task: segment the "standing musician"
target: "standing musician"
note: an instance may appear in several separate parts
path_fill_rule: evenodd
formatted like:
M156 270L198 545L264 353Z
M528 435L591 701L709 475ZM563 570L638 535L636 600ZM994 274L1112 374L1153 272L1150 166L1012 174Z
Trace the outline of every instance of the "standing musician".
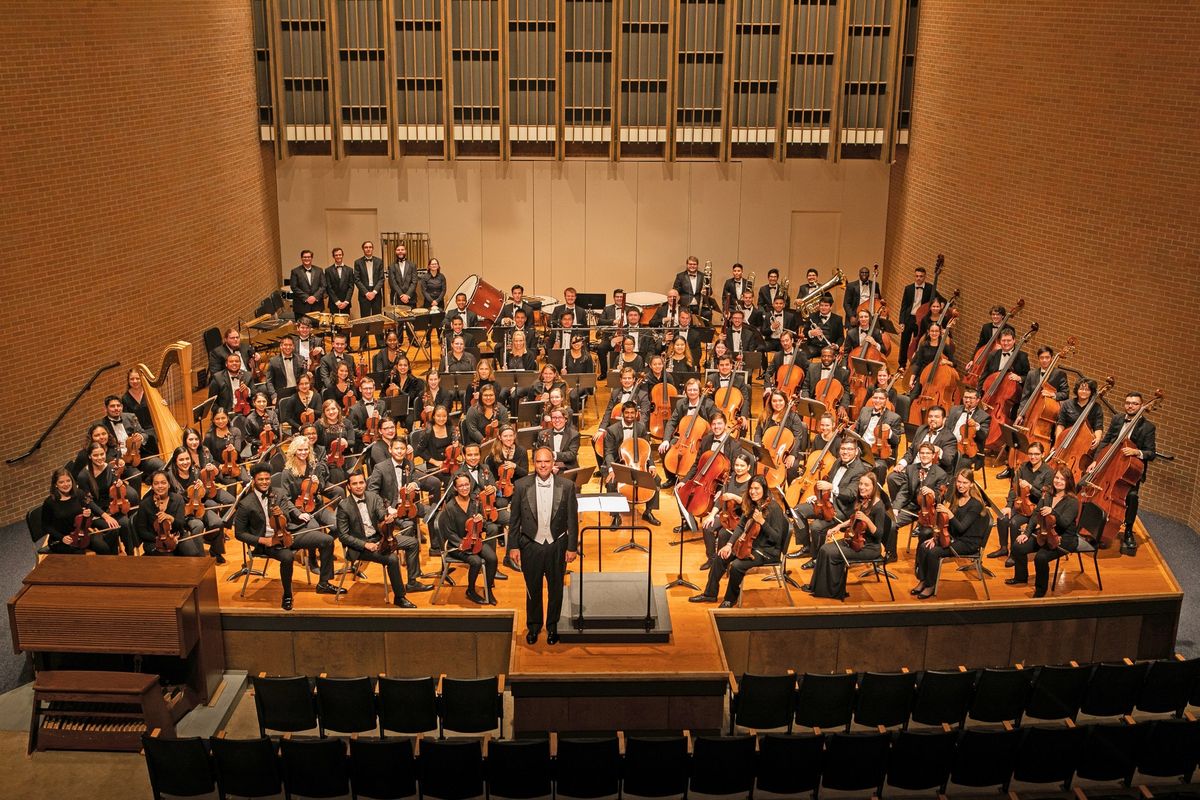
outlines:
M142 428L135 415L124 412L123 405L116 395L108 395L104 402L106 414L97 424L105 427L108 432L110 443L114 443L121 454L127 451L127 441L131 436L139 435L143 438L139 452L141 456L140 471L146 474L162 469L164 463L157 451L157 442L153 431Z
M755 462L753 456L743 450L732 459L731 473L714 500L712 510L699 522L705 546L705 560L699 570L708 570L717 551L728 542L736 525L736 520L741 511L742 502L754 473ZM726 502L736 504L732 523L729 519L722 520Z
M494 583L497 577L497 559L493 541L484 541L478 553L465 553L460 549L467 531L468 521L484 522L479 501L474 495L470 478L463 472L454 476L452 486L453 494L443 505L436 524L444 545L443 557L469 564L467 599L479 605L497 605L494 593ZM481 569L485 574L485 596L480 596L475 589Z
M119 523L98 504L95 497L80 490L69 470L65 468L57 468L52 475L50 492L43 502L40 513L42 529L47 535L47 546L51 553L60 554L83 555L89 550L99 555L116 555L119 547ZM93 530L86 547L77 547L67 543L64 539L76 529L75 521L80 515L84 516L83 524L86 529Z
M236 508L234 523L235 537L253 548L253 554L280 561L280 579L283 590L281 608L289 611L293 608L292 587L293 564L296 551L317 549L320 562L320 578L316 588L316 593L339 594L345 591L330 584L333 574L333 539L325 532L319 529L307 514L300 513L283 490L272 487L270 466L258 463L252 470L252 488L244 493ZM294 531L291 546L287 547L276 541L271 512L272 507L278 508L286 516L288 529Z
M1022 350L1017 349L1017 339L1014 329L1010 326L1004 326L999 339L999 349L994 351L988 356L984 372L984 380L991 376L1004 370L1011 361L1012 365L1008 373L1007 379L1022 382L1028 374L1030 370L1028 355Z
M302 373L297 380L297 392L280 402L278 407L280 422L289 425L292 431L300 431L302 415L311 410L314 421L319 411L321 400L320 396L312 389L313 379L309 373Z
M993 340L998 340L1001 332L1005 326L1006 308L1001 305L995 305L989 309L989 321L983 324L974 350L977 351ZM968 371L972 365L968 364Z
M208 396L217 398L215 405L228 409L234 409L238 403L239 394L244 395L248 405L251 390L252 378L251 374L244 370L240 370L241 358L236 354L227 356L225 368L221 371L211 374L207 390Z
M877 330L873 336L871 332L872 315L864 310L855 313L847 318L856 320L857 324L846 331L845 341L848 350L853 350L864 344L870 344L880 351L885 357L891 353L891 345L890 338L885 331Z
M710 563L707 584L703 592L688 599L690 603L716 603L720 579L728 572L728 580L724 597L718 608L732 608L737 601L745 575L751 569L779 558L786 535L788 524L784 511L769 495L765 479L757 475L750 480L744 499L741 519L727 542L719 548ZM737 554L741 539L752 525L758 526L760 532L751 540L749 557L741 558Z
M818 597L827 597L842 600L849 595L846 591L846 575L850 563L877 559L881 553L881 531L886 523L887 510L880 491L880 486L873 473L865 472L859 477L853 515L828 532L832 535L846 530L851 536L861 535L863 546L856 552L848 542L841 542L831 538L817 553L811 582L803 585L801 589Z
M1127 435L1134 447L1122 447L1122 455L1135 457L1147 464L1156 458L1156 427L1144 415ZM1116 442L1125 424L1141 411L1144 400L1140 392L1129 392L1124 399L1124 413L1114 416L1100 444L1101 447ZM1138 482L1127 493L1125 503L1125 516L1122 549L1126 551L1137 551L1133 531L1139 506L1140 490L1148 472L1144 469ZM1084 474L1085 483L1090 477L1095 466L1095 461Z
M428 262L426 275L417 277L422 299L421 306L429 309L445 307L445 297L447 289L446 277L441 271L439 259L431 258Z
M312 373L316 371L324 353L324 340L322 336L312 334L313 320L308 317L300 317L296 323L296 333L293 338L296 354L300 357L303 370Z
M608 426L603 434L604 456L598 467L605 478L607 490L611 492L617 492L617 480L611 465L624 463L620 446L627 440L638 439L649 441L648 425L638 419L638 405L631 401L622 405L621 420ZM657 526L660 522L653 512L659 508L660 500L660 493L656 487L652 496L643 506L642 519L648 523ZM653 472L653 449L648 447L645 457L647 470ZM610 521L614 527L621 523L620 514L612 514ZM640 445L638 455L642 455Z
M626 294L623 289L613 289L613 303L605 306L599 318L600 338L599 347L597 352L600 372L599 378L602 382L607 376L609 363L613 350L618 348L620 342L623 338L622 331L626 324L626 307L625 300Z
M396 543L397 551L380 554L381 544L385 537L380 528L395 522L394 514L379 495L366 489L366 479L357 471L348 479L349 494L337 505L337 535L350 562L362 560L383 565L392 584L394 606L409 609L417 607L406 596L406 586L401 577L398 551L404 552L409 569L410 583L418 583L419 543L413 535L389 533Z
M348 265L344 263L344 250L340 247L334 247L331 253L334 262L326 268L324 280L328 297L330 313L351 315L351 301L355 286L355 278L353 269Z
M547 644L554 645L559 642L557 626L561 613L563 582L567 563L574 561L578 554L578 517L575 487L569 479L552 474L553 454L548 449L540 448L534 452L535 474L526 476L515 484L510 521L511 557L524 574L527 592L527 644L536 644L543 622L547 628ZM544 617L542 603L543 583L549 596Z
M258 355L253 353L249 342L241 342L241 334L237 327L231 327L226 330L223 342L208 353L208 372L210 377L216 373L226 369L227 359L230 355L238 355L242 363L237 371L250 371L254 366L254 362L258 359Z
M382 310L384 289L384 278L385 272L382 259L374 255L374 242L367 240L361 244L363 255L354 262L354 277L358 292L359 316L363 317L380 314Z
M304 372L304 360L295 352L296 346L295 341L290 337L283 337L279 342L280 353L269 359L268 366L268 385L277 397L284 390L296 387L298 377Z
M551 450L554 456L553 472L557 474L561 470L578 468L578 453L580 442L580 434L570 420L568 410L564 408L554 408L550 414L550 428L545 428L539 433L537 445Z
M388 281L390 301L392 305L414 306L416 297L417 269L415 264L407 259L407 252L405 243L398 243L395 248L395 259L388 271L387 277Z
M661 456L671 448L671 441L678 428L684 423L685 418L697 414L707 422L711 423L712 418L718 411L711 397L701 392L700 380L692 378L685 384L683 396L679 398L673 411L664 428L663 439L658 449ZM666 488L674 485L676 476L664 467L667 477Z
M679 339L686 341L688 350L693 364L699 364L701 360L701 346L703 342L708 341L709 330L705 330L691 324L693 320L693 314L685 308L680 311L678 329L670 336L670 340Z
M954 479L954 489L949 499L936 505L937 512L949 516L948 528L950 539L948 547L940 545L936 536L930 536L918 546L915 564L915 572L918 582L909 592L920 600L928 599L935 594L942 558L970 556L978 552L985 542L990 523L979 488L974 481L974 473L970 468L965 468L958 471Z
M1028 460L1019 467L1017 474L1011 485L1004 508L1000 510L996 523L998 538L998 549L987 554L987 558L1004 558L1009 556L1009 540L1014 539L1024 529L1030 518L1027 514L1021 514L1017 509L1018 496L1028 493L1028 502L1034 507L1038 504L1053 476L1053 470L1044 462L1045 454L1041 442L1032 442L1027 450Z
M777 296L769 313L765 314L761 322L760 330L766 352L774 352L782 349L782 337L784 333L798 331L801 320L798 313L786 307L786 300L781 296Z
M744 266L740 263L734 263L731 268L731 277L724 281L721 296L721 309L727 310L738 302L744 291L750 287L749 281L743 278Z
M575 327L582 329L585 331L589 328L588 319L586 310L576 305L577 293L575 287L566 287L563 291L563 303L556 311L560 318L564 315L569 313L572 316Z
M899 365L902 369L908 361L909 345L913 337L919 334L916 314L921 305L930 301L934 294L932 285L927 284L927 270L923 267L919 266L914 269L914 281L903 289L899 321L901 333L898 356L899 360Z
M143 429L153 428L153 422L148 404L141 374L139 370L135 368L128 370L126 379L127 385L121 400L124 411L134 414Z
M759 288L757 298L757 306L765 312L773 308L775 296L783 296L785 300L785 305L790 305L787 293L779 283L779 269L772 268L768 270L766 283Z
M347 351L348 343L348 335L339 332L332 336L332 350L323 356L319 365L316 385L323 388L331 386L337 377L339 365L345 365L348 377L354 375L356 365L351 354Z
M794 478L802 464L801 455L809 449L809 431L801 415L793 409L788 410L788 397L781 392L771 391L764 402L763 411L754 430L752 439L755 444L771 447L775 436L767 434L770 428L783 424L785 430L790 431L794 439L789 448L780 446L777 451L772 453L772 458L784 467L789 480Z
M524 300L524 287L520 284L514 284L510 290L510 296L503 305L498 315L497 322L501 325L510 325L518 327L517 322L516 312L520 311L524 313L526 321L532 318L533 307L528 301Z
M1056 426L1055 437L1056 441L1075 424L1084 408L1097 391L1096 381L1082 377L1075 384L1071 398L1061 404ZM1102 403L1095 402L1088 413L1087 423L1093 434L1092 449L1098 447L1104 434Z
M138 505L138 496L122 479L117 477L115 469L106 459L106 448L97 442L88 447L88 462L76 475L77 485L82 488L85 495L109 510L101 516L109 526L115 526L114 539L119 539L127 555L135 555L136 539L133 534L130 515L114 508L110 504L110 490L125 484L128 498L133 506ZM117 551L114 547L110 552L115 555ZM117 461L117 466L123 466L123 462Z
M701 303L703 298L704 276L699 270L699 260L694 256L689 256L686 261L685 270L678 273L675 277L672 288L678 293L680 303L695 313L701 311Z
M464 444L478 444L497 435L500 427L508 423L509 415L508 410L497 401L495 384L490 383L480 385L478 402L472 404L463 416L462 431Z
M969 419L974 421L977 426L974 437L977 453L971 461L972 468L982 468L984 444L990 427L991 417L980 405L980 391L973 387L963 388L961 404L952 407L948 413L946 425L953 433L958 444L955 449L961 454L962 448L961 444L966 434L966 426Z
M820 297L817 313L811 316L808 321L808 327L806 331L808 352L810 357L817 357L826 346L835 349L844 341L844 326L842 318L832 312L833 302L833 296L827 292Z
M850 438L843 438L838 446L838 457L827 479L815 481L814 489L820 493L829 493L833 504L834 520L826 520L818 516L817 509L818 495L811 495L795 508L796 516L803 520L808 534L807 551L811 558L802 565L802 569L813 569L816 565L816 557L824 544L827 532L838 523L851 518L858 499L858 480L870 470L860 457L858 444Z
M804 350L796 345L796 334L789 330L785 330L781 333L779 341L780 347L771 358L770 365L764 377L764 384L769 386L773 384L782 369L794 364L798 367L800 375L806 375L809 365L809 360Z
M733 368L733 360L728 353L718 359L716 373L709 373L707 377L707 384L710 396L714 398L714 402L722 398L723 390L730 388L740 391L742 397L742 402L736 411L736 416L745 418L749 416L751 411L751 392L743 373L734 373Z
M1048 589L1050 563L1077 550L1079 537L1077 523L1080 510L1073 473L1068 467L1060 467L1054 471L1049 487L1039 502L1035 516L1029 520L1023 533L1017 536L1013 544L1014 575L1004 582L1008 585L1024 585L1028 583L1028 557L1034 553L1035 587L1033 598L1044 597ZM1057 544L1042 533L1042 518L1052 517L1051 527L1060 540Z
M322 269L314 265L314 252L308 248L300 252L300 265L291 269L289 285L293 294L293 311L296 319L318 312L323 312L325 308L325 298L327 291L324 280L325 276Z
M874 446L881 436L885 436L894 453L898 453L900 435L903 429L903 422L899 415L887 408L888 397L886 391L877 387L871 394L855 423L854 431L869 445ZM895 456L886 459L876 456L874 473L878 479L883 480L887 470L895 460Z
M872 297L878 300L881 295L880 285L871 279L871 269L867 267L861 267L858 273L858 281L846 283L843 298L843 308L845 320L857 319L858 307ZM874 311L868 311L868 317Z
M600 426L605 426L613 417L614 410L630 402L634 403L638 411L638 419L643 425L648 425L651 409L651 403L648 390L645 385L637 385L635 371L631 368L622 368L620 375L620 386L612 390L607 404L600 418Z
M132 529L135 536L141 543L146 556L172 555L172 552L162 551L156 548L157 524L166 520L170 527L170 532L179 538L173 553L178 556L197 557L204 556L200 538L183 538L204 530L204 524L201 520L190 518L186 515L184 498L171 490L171 484L166 474L160 471L153 474L150 482L151 492L144 497L132 519ZM179 453L186 458L186 453Z
M742 310L736 310L731 313L730 320L730 326L724 333L724 337L729 349L732 354L742 354L748 351L759 351L763 347L760 334L756 329L748 325L744 324L745 314Z

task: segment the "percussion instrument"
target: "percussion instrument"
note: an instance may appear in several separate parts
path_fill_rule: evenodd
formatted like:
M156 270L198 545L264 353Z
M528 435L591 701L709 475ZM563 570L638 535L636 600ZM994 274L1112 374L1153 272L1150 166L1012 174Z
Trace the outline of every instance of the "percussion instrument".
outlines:
M319 329L328 329L332 326L333 317L332 313L313 311L308 314L316 322L315 327Z
M350 327L350 315L345 313L334 313L331 315L331 323L333 328L338 330Z
M467 298L467 309L473 312L479 317L480 325L484 327L490 327L497 317L504 304L504 293L477 275L471 274L463 281L454 292L446 296L452 299L460 293L465 294Z
M654 292L638 291L640 292L627 292L626 297L627 304L638 307L642 314L642 324L646 324L660 306L666 303L668 298L665 294Z

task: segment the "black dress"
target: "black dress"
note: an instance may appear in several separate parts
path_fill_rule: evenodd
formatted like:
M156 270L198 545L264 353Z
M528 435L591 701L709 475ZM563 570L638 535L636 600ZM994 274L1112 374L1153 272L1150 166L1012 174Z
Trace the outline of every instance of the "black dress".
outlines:
M43 532L48 535L48 547L52 553L82 555L88 548L99 555L115 555L118 551L118 530L91 535L89 547L85 549L74 547L64 542L63 538L74 530L74 519L86 508L90 509L92 520L90 527L95 528L107 527L101 517L103 512L99 505L92 500L86 498L77 488L70 498L63 500L56 491L44 500L41 510L41 521Z
M865 543L861 551L855 552L848 544L844 544L840 536L824 544L817 553L811 585L813 595L817 597L827 597L842 600L847 596L846 585L846 577L849 563L874 560L881 555L881 539L887 519L887 513L883 501L877 501L868 513L875 528L875 531L867 530L864 537Z

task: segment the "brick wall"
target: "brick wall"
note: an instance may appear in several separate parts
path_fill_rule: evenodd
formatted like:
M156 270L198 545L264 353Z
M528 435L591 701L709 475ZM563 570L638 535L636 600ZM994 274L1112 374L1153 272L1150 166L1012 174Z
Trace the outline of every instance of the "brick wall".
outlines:
M963 3L956 0L921 0L911 146L893 167L886 248L892 277L888 290L897 297L915 264L931 265L937 252L946 254L945 289L962 288L964 325L972 345L989 305L1028 299L1022 324L1041 322L1038 342L1059 346L1072 333L1082 342L1074 366L1093 376L1115 374L1118 391L1165 389L1167 405L1154 418L1159 430L1159 449L1179 454L1175 465L1154 464L1144 496L1147 507L1199 525L1196 395L1200 389L1194 321L1200 294L1200 167L1194 129L1200 117L1200 72L1196 71L1195 46L1200 37L1200 9L1194 4L1161 1L1132 4L1113 0Z
M245 0L210 0L202 3L136 0L60 4L13 0L0 16L0 95L6 99L0 130L6 153L0 161L0 224L5 251L0 402L9 419L0 429L0 459L24 453L98 364L119 360L123 368L106 374L54 432L38 454L14 466L0 466L5 491L0 502L0 521L11 521L46 494L50 472L81 446L87 424L101 416L103 396L123 389L124 368L142 360L156 368L166 343L182 337L199 344L200 330L248 315L256 301L278 284L278 238L273 157L257 141L250 3Z

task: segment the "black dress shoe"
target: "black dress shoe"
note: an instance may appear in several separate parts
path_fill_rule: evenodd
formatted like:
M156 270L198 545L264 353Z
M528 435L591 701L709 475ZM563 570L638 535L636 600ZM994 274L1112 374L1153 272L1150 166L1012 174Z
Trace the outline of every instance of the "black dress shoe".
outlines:
M286 595L282 598L281 607L283 610L288 611L292 610L293 606L293 599L291 595Z
M465 594L466 598L472 602L481 605L485 604L486 602L484 598L473 590L472 589L468 589Z
M923 589L916 588L912 588L911 590L910 588L910 595L918 595Z
M814 589L813 584L809 583L801 585L801 590L807 593L813 593Z
M707 560L701 564L698 569L702 571L710 569L710 561Z
M503 561L503 566L511 571L521 573L521 568L507 555Z
M620 514L610 514L610 526L620 526L622 522Z
M688 598L688 602L693 603L714 603L718 600L716 597L703 594L699 594Z
M675 478L669 478L661 484L661 488L668 489L673 487L677 482Z
M794 559L804 557L808 554L801 550L796 550L786 554L785 557L787 559Z
M1009 553L1007 548L999 548L987 554L986 558L996 558L1007 557Z
M547 636L547 644L552 646L558 644L560 640L559 635L556 629L548 629Z
M809 556L813 555L812 554L811 548L807 545L803 545L797 553L797 557Z
M528 631L525 638L527 644L532 645L537 643L540 631Z
M1015 562L1013 558L1005 558L1004 565L1007 568L1011 568L1015 566Z
M497 599L493 591L489 591L487 598L487 604L494 606L496 606L498 603Z
M723 600L718 606L719 609L729 609L734 607L734 602L727 600Z
M677 533L681 533L689 530L688 526L684 525L685 524L681 524L676 526L672 530L672 532Z
M660 520L657 519L651 511L647 510L648 511L644 512L641 518L649 524L657 526L661 524Z
M1012 477L1012 473L1011 469L1006 467L997 474L997 479L1004 480L1010 479Z
M217 565L223 565L227 563L227 562L223 555L218 554L213 557Z
M508 580L509 576L502 572L498 571L494 575L495 580Z
M1013 577L1015 578L1008 578L1003 582L1007 585L1028 585L1028 579L1020 579Z
M805 570L812 570L815 566L815 559L810 559L800 566Z
M917 600L928 600L934 596L933 590L929 590L927 593L923 592L916 595Z
M435 588L431 585L425 584L413 581L415 582L410 582L405 585L405 591L410 593L413 592L424 592L431 591Z
M418 607L405 597L401 596L395 600L394 605L397 607L407 609L414 609Z
M318 594L328 594L339 595L344 594L348 591L343 588L335 586L329 583L318 583L315 588L315 592Z

